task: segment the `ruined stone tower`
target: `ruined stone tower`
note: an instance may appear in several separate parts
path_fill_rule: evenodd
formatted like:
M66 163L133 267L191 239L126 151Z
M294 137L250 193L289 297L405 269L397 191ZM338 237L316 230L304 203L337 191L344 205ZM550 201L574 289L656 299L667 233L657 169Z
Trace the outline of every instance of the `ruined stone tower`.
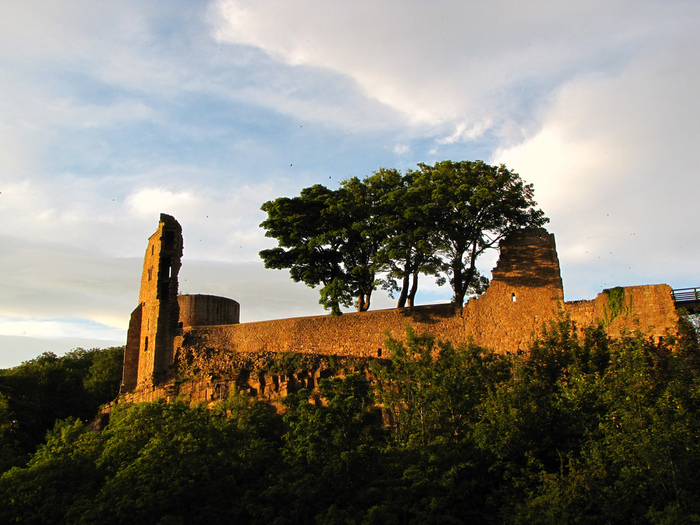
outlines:
M496 266L492 271L492 285L501 283L509 294L512 302L517 302L522 296L526 298L534 293L539 294L546 301L564 301L562 282L554 235L543 228L530 227L512 233L500 242L500 256Z
M149 239L144 261L138 305L131 315L127 337L127 344L124 359L123 379L121 389L122 393L131 391L137 388L149 388L163 380L173 362L173 341L178 332L179 313L178 296L178 278L183 250L183 240L181 226L171 215L161 214L158 229Z
M161 214L157 231L149 239L145 255L139 295L139 304L132 313L129 325L124 360L121 395L137 390L148 391L174 377L176 373L173 366L178 345L182 342L182 327L238 324L240 314L240 305L232 299L208 295L178 295L178 278L183 250L183 239L181 225L171 215Z

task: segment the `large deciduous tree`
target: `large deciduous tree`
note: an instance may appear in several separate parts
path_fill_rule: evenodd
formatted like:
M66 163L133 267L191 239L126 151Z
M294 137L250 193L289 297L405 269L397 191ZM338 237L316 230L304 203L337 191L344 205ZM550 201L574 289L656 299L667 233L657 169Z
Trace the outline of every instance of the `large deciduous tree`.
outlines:
M378 212L380 219L382 242L377 254L377 261L384 272L383 287L392 292L399 290L398 307L413 306L418 287L418 278L421 273L437 276L440 265L440 260L435 252L435 236L428 217L429 201L419 187L414 184L416 172L409 170L403 175L397 170L383 168L365 179L365 184L373 188L375 193L380 195Z
M376 258L377 252L382 244L384 235L381 228L379 208L381 193L376 188L357 178L357 176L342 182L334 200L334 205L331 209L339 224L338 236L344 240L339 249L346 278L346 286L349 293L356 297L358 311L365 311L369 309L372 292L376 289L377 282L376 275L379 265Z
M289 198L284 197L264 203L261 210L268 212L268 218L260 225L267 230L266 236L276 238L280 246L259 252L267 268L289 269L293 279L313 287L322 285L320 303L336 315L341 313L340 306L350 306L356 297L359 312L369 309L371 295L376 286L376 253L381 243L381 233L376 223L376 199L369 187L356 178L343 182L339 190L331 190L321 185L315 185L302 191L299 197Z
M525 184L519 176L502 165L495 167L480 161L443 161L431 166L419 163L419 172L414 183L426 197L430 227L436 238L437 251L444 257L443 268L454 291L454 303L461 307L469 289L479 291L485 280L480 275L476 266L477 258L487 249L497 247L500 240L513 231L530 226L540 226L549 221L542 211L535 208L533 184Z
M269 217L260 225L266 229L266 236L277 239L278 247L259 252L267 268L289 269L292 278L313 287L322 285L320 303L334 314L341 314L340 306L350 306L355 299L359 312L369 309L372 293L379 283L391 292L399 291L398 306L414 306L419 274L433 275L443 282L449 280L454 292L454 303L461 306L467 293L483 291L488 282L476 269L476 260L486 249L497 246L500 240L509 233L522 227L543 225L548 220L533 200L533 187L524 183L519 176L503 166L496 167L480 162L460 162L444 161L431 166L419 163L419 169L401 174L398 170L383 168L362 180L356 177L342 182L337 191L318 185L303 189L299 197L284 197L262 204Z
M266 229L266 236L276 238L280 246L259 252L267 268L289 269L292 279L312 287L323 285L320 303L335 314L340 314L340 305L348 305L350 298L346 291L344 270L342 266L339 245L342 241L335 234L338 229L338 224L330 209L334 195L333 191L321 185L315 185L302 190L300 196L291 198L283 197L264 203L261 209L268 213L268 218L260 225Z

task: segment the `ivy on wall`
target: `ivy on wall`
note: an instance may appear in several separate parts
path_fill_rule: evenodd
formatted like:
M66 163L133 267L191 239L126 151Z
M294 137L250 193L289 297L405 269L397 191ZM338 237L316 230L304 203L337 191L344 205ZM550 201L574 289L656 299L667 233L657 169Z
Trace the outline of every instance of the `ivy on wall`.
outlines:
M608 303L604 308L603 326L607 328L618 315L631 312L632 298L630 297L627 305L625 305L625 287L617 287L604 290Z

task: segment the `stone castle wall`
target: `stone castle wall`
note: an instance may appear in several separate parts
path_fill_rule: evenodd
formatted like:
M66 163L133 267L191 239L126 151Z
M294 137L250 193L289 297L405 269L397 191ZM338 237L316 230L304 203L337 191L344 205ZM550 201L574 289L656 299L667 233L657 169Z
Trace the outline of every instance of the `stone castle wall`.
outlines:
M602 324L610 338L617 338L626 333L639 332L656 340L675 332L678 317L672 297L670 285L660 284L617 288L601 292L594 300L569 302L564 304L564 310L581 329L588 326Z
M469 342L502 353L524 353L546 324L567 315L580 328L601 324L612 337L635 331L658 338L674 331L678 320L669 286L649 285L606 290L592 301L565 302L554 236L540 227L517 231L501 242L499 262L493 271L490 286L481 297L471 299L461 308L445 304L352 313L336 316L326 315L238 324L240 305L231 299L202 295L178 296L179 329L161 332L160 323L154 336L169 346L167 359L153 364L143 342L149 324L163 316L163 304L149 304L149 281L142 280L142 301L132 315L125 358L122 400L144 401L181 395L198 402L210 401L234 384L266 397L286 391L287 386L312 386L319 377L240 376L240 363L275 354L290 353L370 359L387 356L386 341L388 337L401 341L405 340L408 325L417 333L428 332L438 339L458 345ZM164 237L162 215L159 230L150 240L144 267L145 277L159 238ZM154 367L150 382L142 376L143 362ZM166 252L167 264L179 269L180 259ZM182 376L187 367L195 371L194 375ZM168 302L170 318L174 307ZM138 359L133 357L138 342ZM322 366L313 373L324 373Z
M624 332L632 333L638 331L658 339L674 331L677 318L668 285L651 285L623 288L626 300L634 306L618 313L611 319L608 294L602 293L594 300L569 303L552 301L546 294L537 294L530 290L523 292L521 301L511 302L512 289L493 284L481 298L471 300L462 311L451 305L431 305L408 308L349 313L341 316L317 316L218 326L198 326L185 329L182 337L176 340L181 352L185 351L251 354L266 352L279 352L364 357L387 357L385 342L389 337L404 342L408 325L417 333L429 332L439 340L460 344L469 342L502 353L520 353L526 351L545 325L563 315L571 318L579 328L601 324L609 335L617 338Z
M610 306L611 295L604 292L592 301L565 302L554 236L542 229L528 229L511 236L501 244L501 257L493 271L490 286L482 296L470 299L462 309L446 304L350 313L339 316L320 316L284 319L223 326L192 326L184 330L183 337L175 343L183 347L211 348L219 352L253 353L262 352L288 352L365 357L382 357L387 337L405 341L407 325L417 333L428 332L440 340L461 344L468 342L503 353L519 353L527 350L544 325L562 315L567 315L580 327L602 324L610 335L618 336L625 331L638 331L658 338L675 329L677 318L669 287L665 285L652 285L622 288L612 294L613 304L617 300L619 304Z
M287 352L332 355L350 355L360 357L382 357L387 337L404 340L407 326L412 326L418 333L427 331L441 339L446 339L450 336L462 332L462 318L452 305L432 305L420 307L349 313L341 316L315 316L246 323L235 325L190 327L184 330L181 347L196 346L224 352L251 353L266 352Z

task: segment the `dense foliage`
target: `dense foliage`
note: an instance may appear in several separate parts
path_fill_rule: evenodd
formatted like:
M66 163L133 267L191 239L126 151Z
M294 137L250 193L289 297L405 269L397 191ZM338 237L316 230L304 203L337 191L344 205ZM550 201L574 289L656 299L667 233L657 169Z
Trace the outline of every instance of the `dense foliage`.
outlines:
M700 352L696 331L684 320L678 336L658 343L633 335L611 342L600 328L588 330L582 335L564 319L551 325L526 356L499 356L475 347L454 348L427 335L410 334L406 344L390 342L391 358L374 364L371 383L360 373L324 380L316 392L300 391L286 398L284 416L277 415L267 406L236 395L211 410L157 402L118 408L105 431L91 433L75 418L58 422L26 467L9 469L0 479L0 521L8 523L191 523L314 524L504 523L525 524L596 523L691 523L700 521L700 446Z
M512 231L528 226L540 226L548 221L541 210L535 208L533 186L523 182L518 175L502 166L496 167L480 161L443 161L431 166L424 164L403 174L394 169L382 169L361 180L356 177L343 181L337 191L318 185L303 189L298 197L282 197L262 204L268 218L261 224L268 236L277 240L279 246L259 252L267 268L289 269L291 277L312 287L320 286L320 303L334 314L341 313L340 306L349 306L355 301L360 312L369 309L372 292L380 285L391 292L399 292L398 307L411 306L415 298L420 274L433 275L452 286L455 304L461 305L468 293L481 291L488 282L477 270L476 261L485 250L496 247L501 239Z
M13 368L0 370L0 472L12 466L23 464L27 459L27 454L33 452L57 419L76 417L82 421L88 421L93 419L99 406L116 398L121 380L123 346L114 348L85 350L78 348L61 357L49 352Z

